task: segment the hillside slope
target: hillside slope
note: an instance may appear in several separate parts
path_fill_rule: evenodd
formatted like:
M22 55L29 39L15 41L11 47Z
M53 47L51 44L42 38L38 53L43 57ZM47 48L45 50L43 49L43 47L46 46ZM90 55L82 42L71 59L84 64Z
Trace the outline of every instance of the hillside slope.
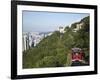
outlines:
M84 50L85 54L85 59L88 63L89 61L89 16L84 18L79 22L77 23L73 23L70 28L69 26L68 28L68 25L65 29L65 33L63 34L62 35L59 31L55 31L52 35L45 38L35 47L23 52L23 68L32 68L47 67L59 67L70 66L71 64L71 48L76 47L82 48ZM85 23L81 26L83 27L75 32L73 31L76 26L78 23Z

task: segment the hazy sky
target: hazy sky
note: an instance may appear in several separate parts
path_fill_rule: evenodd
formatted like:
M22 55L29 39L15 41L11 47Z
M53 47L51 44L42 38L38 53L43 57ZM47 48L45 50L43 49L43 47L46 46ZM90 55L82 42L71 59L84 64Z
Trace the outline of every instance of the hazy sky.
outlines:
M23 32L45 32L57 30L58 27L61 26L65 27L66 26L71 24L72 23L79 21L83 18L87 16L89 16L89 14L84 14L80 13L82 14L78 13L63 13L57 12L59 13L51 12L42 12L28 11L23 11Z

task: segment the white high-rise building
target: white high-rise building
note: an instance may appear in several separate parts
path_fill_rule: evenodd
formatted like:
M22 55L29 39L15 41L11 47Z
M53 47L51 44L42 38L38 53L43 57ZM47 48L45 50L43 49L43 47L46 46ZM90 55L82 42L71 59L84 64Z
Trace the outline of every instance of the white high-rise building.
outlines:
M64 29L66 28L63 27L59 27L59 32L61 33L65 33Z
M27 39L26 41L27 36L25 35L23 35L22 38L22 49L23 47L22 51L26 50L27 48L26 44L28 43L26 43Z

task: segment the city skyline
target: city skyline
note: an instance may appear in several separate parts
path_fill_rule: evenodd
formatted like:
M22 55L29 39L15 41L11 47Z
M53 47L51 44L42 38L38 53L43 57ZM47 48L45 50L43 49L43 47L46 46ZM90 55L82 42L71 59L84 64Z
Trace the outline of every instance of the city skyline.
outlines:
M64 27L68 26L73 23L76 22L80 21L81 19L87 16L89 16L89 14L87 13L69 13L65 12L67 13L62 12L64 13L58 12L46 12L32 11L23 11L23 18L22 16L23 20L23 32L48 32L57 30L59 26L60 28L60 26Z

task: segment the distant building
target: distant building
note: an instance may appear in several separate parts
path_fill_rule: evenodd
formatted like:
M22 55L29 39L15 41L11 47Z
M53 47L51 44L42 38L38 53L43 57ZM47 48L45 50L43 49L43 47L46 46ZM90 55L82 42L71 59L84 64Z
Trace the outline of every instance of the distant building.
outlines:
M53 33L54 32L49 32L47 35L47 36L51 36Z
M24 51L30 48L32 44L31 37L29 33L23 33L22 38L22 43L23 51Z
M76 25L76 26L73 30L73 32L75 32L81 29L83 24L84 23L79 23L77 24Z
M22 37L22 51L26 50L26 43L27 45L26 41L26 37L28 36L24 35Z
M64 32L64 27L59 27L59 31L60 33L64 33L65 31Z

